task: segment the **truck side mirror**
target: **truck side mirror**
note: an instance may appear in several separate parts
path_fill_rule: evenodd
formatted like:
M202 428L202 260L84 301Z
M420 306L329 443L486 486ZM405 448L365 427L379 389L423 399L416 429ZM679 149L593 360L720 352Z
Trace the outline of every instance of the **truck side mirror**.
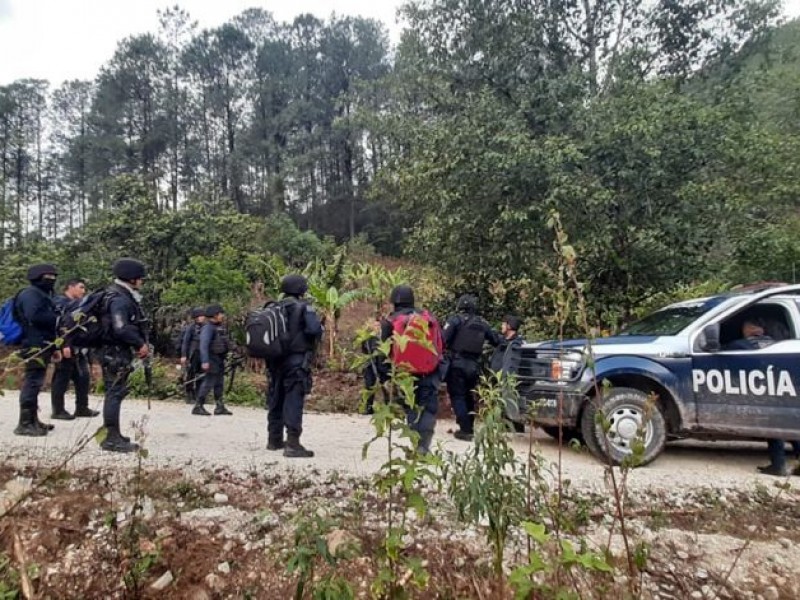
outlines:
M706 352L717 352L721 350L720 341L720 327L718 323L714 323L706 326L702 331L698 339L700 349Z

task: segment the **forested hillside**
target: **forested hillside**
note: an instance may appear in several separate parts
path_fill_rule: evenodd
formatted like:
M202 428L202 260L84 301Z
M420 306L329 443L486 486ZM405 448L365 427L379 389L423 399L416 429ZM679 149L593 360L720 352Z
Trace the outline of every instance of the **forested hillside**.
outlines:
M197 254L231 264L230 251L257 254L277 251L268 233L289 218L307 235L290 261L328 254L330 245L360 236L384 254L401 254L448 271L459 290L475 290L496 309L536 313L541 289L554 280L551 217L556 210L579 258L580 274L597 320L616 324L655 294L702 282L712 286L758 279L795 280L800 256L797 239L800 141L800 25L779 23L779 6L771 1L620 0L521 2L514 0L417 0L404 5L402 42L390 49L384 24L355 17L318 18L305 14L286 24L255 7L216 28L201 31L179 6L162 12L160 30L122 40L94 81L49 82L25 79L0 87L0 238L7 285L13 289L20 267L38 257L61 260L66 270L100 278L110 255L125 253L149 259L164 292Z

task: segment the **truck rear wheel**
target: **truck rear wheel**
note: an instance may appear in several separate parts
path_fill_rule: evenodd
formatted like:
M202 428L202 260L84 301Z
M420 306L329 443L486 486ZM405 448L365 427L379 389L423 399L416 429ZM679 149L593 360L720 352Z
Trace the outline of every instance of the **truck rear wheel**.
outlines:
M636 445L640 440L644 447L638 467L652 462L663 450L667 440L667 432L665 419L657 402L653 402L645 392L631 388L620 387L611 389L604 393L602 402L593 399L582 414L581 427L587 447L596 456L605 462L610 461L617 465L633 453ZM600 409L608 426L607 433L595 415Z

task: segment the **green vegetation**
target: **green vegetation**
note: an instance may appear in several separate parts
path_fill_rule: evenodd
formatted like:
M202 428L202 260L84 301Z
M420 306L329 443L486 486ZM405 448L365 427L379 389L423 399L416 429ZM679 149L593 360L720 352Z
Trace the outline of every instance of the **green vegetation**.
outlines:
M402 10L407 29L392 55L381 23L347 16L324 21L305 15L283 24L261 9L251 9L215 29L198 31L186 11L176 8L161 12L161 31L124 39L94 82L69 82L51 91L46 81L21 80L0 88L0 273L5 296L19 287L26 264L42 259L56 260L65 276L82 275L96 285L106 281L109 260L124 253L142 258L153 271L147 299L159 325L175 319L183 307L214 299L239 314L259 291L272 295L281 273L321 260L327 263L346 239L361 256L402 253L449 276L447 293L427 295L436 310L463 289L478 292L495 317L508 310L541 318L540 290L553 285L548 214L556 209L579 257L590 321L609 328L624 322L655 295L685 290L711 280L725 285L756 280L796 281L800 250L795 234L800 183L795 167L800 150L800 24L777 25L777 5L770 0L697 3L688 0L652 5L639 0L533 4L499 0L480 5L464 0L410 0ZM355 289L384 290L389 281L365 272L355 287L328 284L318 291L330 321L356 296Z

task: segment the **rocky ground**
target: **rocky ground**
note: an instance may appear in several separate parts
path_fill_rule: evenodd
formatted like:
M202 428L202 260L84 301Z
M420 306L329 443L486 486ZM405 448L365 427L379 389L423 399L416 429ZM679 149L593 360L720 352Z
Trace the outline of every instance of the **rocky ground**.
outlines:
M232 417L194 417L184 404L127 402L123 410L128 432L143 435L148 457L111 455L101 452L92 438L100 419L60 422L47 438L19 438L11 434L16 416L16 395L8 391L0 408L0 441L5 462L0 470L1 500L6 515L0 518L0 597L54 598L292 598L297 590L298 572L288 573L287 564L310 556L316 564L313 587L334 573L348 581L357 597L366 597L378 576L377 558L385 525L385 501L377 493L372 478L387 456L377 445L362 459L362 447L372 434L369 418L353 415L308 414L304 442L318 453L314 459L298 461L265 450L265 411L237 407ZM798 507L793 482L755 474L755 466L766 461L761 444L677 443L652 465L630 473L625 505L628 546L643 567L633 582L627 576L627 556L606 472L588 454L559 448L555 442L538 432L513 437L514 449L524 458L531 443L547 467L537 504L559 505L559 536L602 554L606 549L615 574L573 568L556 582L554 569L546 569L540 583L578 591L583 598L638 596L646 598L800 598ZM422 520L409 511L404 556L421 560L431 577L423 591L411 587L412 572L402 573L413 598L491 598L514 595L500 589L490 570L491 556L483 528L458 523L453 505L444 493L430 490L431 513ZM442 420L436 433L445 451L464 452L470 445L452 439L453 422ZM518 534L508 543L507 570L526 561L526 542ZM559 555L549 542L537 550L546 562ZM539 519L555 534L554 510L547 509ZM333 568L317 553L329 550L338 555ZM535 597L554 597L552 586ZM560 462L562 494L557 493Z

